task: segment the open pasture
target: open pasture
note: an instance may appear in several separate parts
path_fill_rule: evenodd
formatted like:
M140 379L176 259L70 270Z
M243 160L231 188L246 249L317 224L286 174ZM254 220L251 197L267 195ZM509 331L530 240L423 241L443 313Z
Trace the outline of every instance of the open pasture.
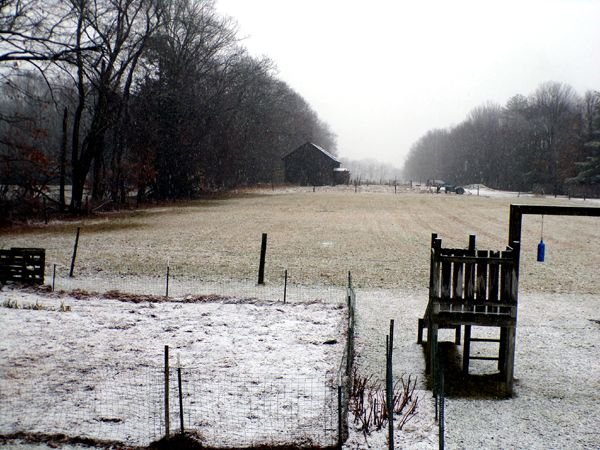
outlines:
M51 274L52 264L57 264L58 274L68 274L77 225L82 227L75 269L76 278L162 277L168 264L173 275L211 280L256 280L262 232L268 234L266 283L280 281L285 269L289 270L290 281L311 285L345 285L347 272L351 270L356 287L378 288L424 289L427 285L429 265L429 246L431 233L438 233L447 246L467 247L469 234L476 234L478 247L501 250L507 245L509 209L511 203L544 203L566 205L598 205L589 201L543 198L527 198L467 195L462 196L413 192L394 194L394 188L357 192L344 187L335 188L254 191L173 206L150 208L128 213L108 213L80 222L57 222L25 229L3 230L0 235L0 247L46 247L47 277ZM522 264L520 287L522 291L569 293L595 293L600 291L600 282L596 269L600 263L599 224L596 218L574 217L546 217L544 221L544 240L546 244L546 263L535 263L536 246L541 234L541 217L526 216L523 223Z

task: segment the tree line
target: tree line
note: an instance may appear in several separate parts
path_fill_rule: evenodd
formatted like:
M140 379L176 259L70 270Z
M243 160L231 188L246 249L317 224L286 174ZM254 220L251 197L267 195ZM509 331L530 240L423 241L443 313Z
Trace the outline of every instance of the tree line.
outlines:
M516 95L510 98L504 106L488 103L474 109L463 122L451 128L431 130L419 139L411 148L404 167L404 175L415 180L438 179L462 185L480 183L496 189L520 191L532 191L549 194L563 194L571 192L598 192L600 181L600 92L588 91L582 96L578 95L570 85L556 82L542 83L530 96Z
M0 200L3 209L39 208L42 201L79 213L88 201L95 206L108 202L119 206L135 192L139 200L189 198L203 191L225 189L245 184L273 182L281 176L281 157L306 141L312 141L335 153L336 137L306 101L288 85L277 78L275 65L269 59L250 56L239 39L234 21L218 14L212 0L0 0ZM53 196L50 185L60 192Z

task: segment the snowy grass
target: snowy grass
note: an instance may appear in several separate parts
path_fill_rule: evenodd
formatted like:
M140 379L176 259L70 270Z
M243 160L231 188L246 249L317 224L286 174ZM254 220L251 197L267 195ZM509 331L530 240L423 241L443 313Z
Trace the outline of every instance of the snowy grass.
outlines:
M363 374L384 378L385 338L390 318L396 320L394 375L417 375L418 389L424 392L414 421L410 421L396 439L396 448L437 448L437 437L431 398L427 398L423 351L416 341L416 323L426 307L430 233L437 232L448 246L466 247L469 234L477 234L479 248L500 249L507 244L509 203L524 203L598 206L589 201L533 197L520 198L518 193L487 192L461 196L399 190L396 195L390 187L362 188L357 193L351 188L291 189L245 193L214 201L193 202L183 206L148 209L131 215L115 214L80 223L60 223L2 232L0 246L39 246L47 248L47 277L54 263L63 271L68 270L76 226L83 226L74 280L61 277L61 283L84 283L93 279L98 291L123 290L130 284L142 290L156 285L156 295L162 295L167 262L177 277L189 284L172 295L210 294L224 283L254 292L253 298L272 288L269 299L281 301L282 273L288 268L291 280L316 299L321 288L336 290L344 287L348 270L352 272L357 292L357 364ZM540 236L541 218L533 216L524 218L514 398L504 400L477 390L447 399L447 441L449 448L590 448L600 448L600 439L594 414L599 403L600 371L597 354L600 343L600 286L597 218L546 217L543 224L547 255L545 264L535 263L535 248ZM43 359L54 338L39 331L52 322L50 315L58 321L77 313L76 302L71 313L0 309L3 331L1 355L24 352L31 360L24 367L41 379L57 365ZM144 348L137 347L137 335L130 335L126 345L137 350L131 359L160 359L160 350L169 332L154 325L159 336ZM269 233L266 288L255 286L261 232ZM385 448L385 434L378 433L365 437L359 432L352 433L346 449ZM18 317L11 332L43 333L24 344L6 335L7 316ZM73 345L91 333L74 324L63 332ZM120 305L109 310L127 321L130 313ZM97 365L97 348L80 350ZM473 373L488 371L489 367L473 363ZM451 346L451 357L460 358L461 347ZM296 330L288 331L284 340L297 339ZM30 326L34 314L47 318ZM185 315L169 319L180 325ZM340 339L340 331L325 325L331 331ZM124 336L131 331L115 329ZM305 348L320 347L303 342Z
M3 308L0 336L3 412L0 416L0 432L7 433L18 431L71 434L144 445L161 436L164 431L162 362L164 345L170 345L173 371L180 362L185 383L184 419L187 428L199 431L210 445L252 445L293 442L309 439L320 445L332 445L337 435L337 371L342 358L344 342L344 309L340 305L315 302L287 304L260 301L208 300L195 303L167 301L133 303L92 297L53 297L19 291L6 291L2 294L10 300L40 305L39 309ZM171 421L173 430L179 428L176 375L172 375ZM58 313L57 309L66 302L71 312Z

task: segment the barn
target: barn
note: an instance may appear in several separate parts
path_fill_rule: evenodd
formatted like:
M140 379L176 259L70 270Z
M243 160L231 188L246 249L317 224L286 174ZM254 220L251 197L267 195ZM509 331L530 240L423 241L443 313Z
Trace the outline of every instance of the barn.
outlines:
M314 143L307 142L283 157L285 176L285 182L293 184L318 186L336 184L335 170L340 168L341 162L334 156Z

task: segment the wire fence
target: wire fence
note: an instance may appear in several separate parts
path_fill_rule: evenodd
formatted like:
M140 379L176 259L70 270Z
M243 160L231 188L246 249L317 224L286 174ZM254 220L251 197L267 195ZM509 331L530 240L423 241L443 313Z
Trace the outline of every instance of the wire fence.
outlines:
M337 388L332 380L283 375L242 375L221 380L185 368L182 372L182 403L184 429L199 433L206 444L223 448L234 447L257 447L269 445L283 445L293 443L309 443L321 446L332 446L338 442ZM179 412L177 383L171 386L170 421L176 430L180 428L181 417L177 417Z
M59 382L27 377L27 373L16 370L3 369L10 378L3 383L0 393L2 400L2 412L0 416L0 432L4 434L19 432L50 434L60 433L70 436L78 436L101 440L113 440L135 445L146 445L161 435L161 395L163 374L160 370L152 368L123 370L106 368L77 368L67 372L56 367L64 373L64 379Z
M180 402L177 367L169 370L169 421L172 432L179 432L182 421L186 432L194 431L205 445L223 448L309 443L321 446L337 445L338 437L337 387L333 379L271 374L247 374L222 378L203 373L201 368L181 368L181 406ZM60 383L29 379L25 373L4 384L1 392L3 412L0 416L0 433L7 434L18 432L56 434L122 442L129 445L147 445L165 435L166 428L165 371L161 368L126 369L87 368L75 370Z
M217 373L206 373L202 366L177 368L139 366L123 367L89 367L82 361L74 361L73 367L54 367L51 360L45 362L47 377L31 378L24 369L0 364L0 377L6 381L0 384L0 434L5 435L21 432L47 435L56 433L105 441L116 441L131 445L147 445L163 437L167 431L193 431L205 445L218 448L229 448L294 445L334 447L348 437L348 409L353 353L355 295L350 280L347 288L325 288L291 287L287 294L287 301L304 301L313 300L342 302L345 294L348 309L347 340L343 357L337 371L303 376L286 373L241 374L221 376ZM257 298L282 300L282 292L274 287L257 286L249 283L221 283L219 291L186 279L185 284L175 278L174 292L208 292L239 297L245 295ZM92 289L96 291L121 290L129 293L152 294L152 285L146 280L110 280L104 284L97 279L76 279L54 277L54 290Z
M134 275L110 276L85 276L69 277L69 269L63 266L53 265L50 272L46 274L45 284L51 286L52 290L69 292L77 290L101 293L116 291L136 295L148 295L173 298L185 298L191 296L214 296L287 302L305 302L318 301L330 303L342 303L347 287L337 285L325 284L306 285L293 282L283 272L280 277L272 277L268 284L257 284L256 280L244 279L231 279L209 280L197 277L178 275L176 268L171 269L160 276L152 277L146 277Z

